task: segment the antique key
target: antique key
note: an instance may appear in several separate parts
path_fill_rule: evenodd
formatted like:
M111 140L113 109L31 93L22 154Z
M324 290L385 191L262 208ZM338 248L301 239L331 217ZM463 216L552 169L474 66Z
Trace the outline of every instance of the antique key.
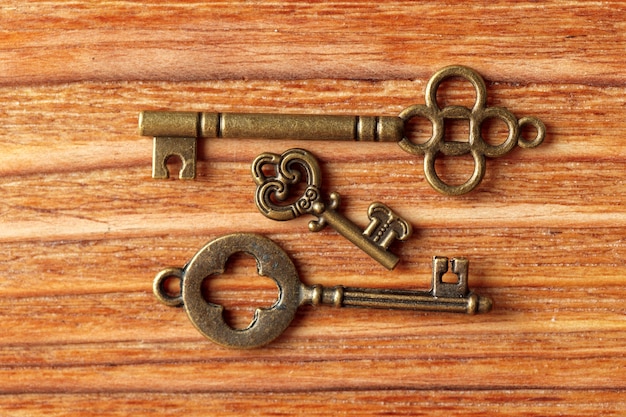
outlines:
M332 227L388 269L393 269L398 262L399 258L387 250L389 246L394 240L407 240L413 231L411 225L382 203L376 202L369 205L368 214L370 223L364 231L336 211L340 204L340 195L334 192L329 195L329 204L323 202L320 192L321 184L321 174L319 165L312 154L302 149L291 149L282 154L266 153L257 156L252 165L252 174L257 187L255 197L256 205L260 212L270 219L282 221L293 219L305 213L318 217L309 222L309 229L314 232L320 231L327 225ZM290 187L295 187L306 179L306 187L299 199L289 204L280 204L290 199ZM265 174L269 167L271 175Z
M158 273L153 284L153 291L158 300L169 306L183 306L190 320L201 333L216 343L232 348L253 348L267 344L279 336L290 325L299 306L329 304L339 308L344 306L474 314L489 312L492 307L492 299L472 293L468 287L468 273L469 261L462 258L451 259L452 272L458 276L457 283L443 282L443 276L448 269L448 259L444 257L433 257L432 286L429 291L420 291L358 288L339 286L328 288L318 285L308 286L301 282L293 263L287 254L274 242L262 236L254 234L239 233L224 236L209 242L182 268L167 268ZM229 257L238 252L244 252L256 258L258 274L273 279L278 287L278 300L269 308L260 308L256 310L252 321L247 328L240 330L231 328L223 318L223 306L206 301L202 291L203 280L223 273ZM166 291L164 283L171 278L180 279L180 294L171 294Z
M512 150L516 145L525 148L536 147L544 141L546 131L545 125L536 117L524 117L519 120L504 107L486 107L487 95L484 80L472 69L461 66L450 66L437 71L431 78L426 86L425 105L413 105L402 111L399 116L353 116L319 115L262 114L189 112L143 111L139 118L139 130L141 135L154 137L153 154L153 178L165 178L169 176L165 161L172 155L177 155L183 160L179 178L195 178L196 166L196 138L246 138L397 142L404 151L417 155L424 155L424 173L429 184L439 192L450 195L458 195L471 191L480 183L485 173L485 157L500 157ZM446 79L458 76L469 81L476 89L476 101L472 108L457 106L438 107L436 95L440 84ZM464 184L450 185L441 180L435 170L435 161L438 156L460 156L470 153L474 160L474 172ZM495 118L502 120L508 127L508 137L499 145L491 145L482 137L481 126L486 120ZM426 118L432 124L432 136L423 143L414 143L406 135L406 126L415 117ZM467 142L445 141L445 122L454 119L469 120L469 137ZM522 127L532 125L537 132L535 139L527 140L521 136Z

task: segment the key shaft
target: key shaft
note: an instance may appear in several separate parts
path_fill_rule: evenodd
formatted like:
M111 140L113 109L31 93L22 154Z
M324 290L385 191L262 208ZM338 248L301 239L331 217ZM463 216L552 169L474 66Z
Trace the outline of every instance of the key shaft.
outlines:
M323 304L339 307L352 307L386 309L394 309L437 312L464 313L468 314L485 313L491 310L492 303L489 298L481 297L474 293L470 293L462 297L435 297L431 291L411 291L376 289L358 288L338 286L330 288L324 288L318 285L303 293L310 294L309 299L302 300L304 304L318 305Z
M395 268L399 261L398 257L373 241L363 233L364 232L351 221L332 208L319 202L313 205L311 214L318 217L318 221L313 221L309 223L309 229L315 232L321 229L323 226L328 225L363 251L386 268L390 270ZM334 193L330 196L338 205L339 197L339 193Z
M304 140L363 141L386 142L399 142L404 136L404 122L400 117L388 116L359 116L284 114L244 113L175 112L165 111L142 111L139 118L139 130L141 135L157 137L231 138L287 139Z
M322 305L320 304L332 305L336 307L351 307L412 310L419 311L445 312L473 314L490 312L492 305L491 298L479 296L468 290L468 279L469 261L464 258L455 258L451 259L452 271L457 277L457 283L443 282L443 275L448 271L448 258L440 256L434 256L433 261L432 288L428 291L378 289L337 286L330 288L325 288L319 284L311 287L303 286L301 290L301 304Z

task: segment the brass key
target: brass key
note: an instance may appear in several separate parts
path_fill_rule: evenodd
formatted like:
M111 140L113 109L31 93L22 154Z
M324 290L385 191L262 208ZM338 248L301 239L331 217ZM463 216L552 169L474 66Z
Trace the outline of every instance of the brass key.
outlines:
M475 314L489 312L492 307L492 299L472 293L468 287L468 273L469 261L462 258L455 258L451 260L452 271L459 278L456 283L443 282L443 276L448 268L448 259L444 257L433 257L432 288L428 291L355 288L340 286L325 288L320 285L309 286L302 283L289 256L274 242L260 235L240 233L220 237L208 243L182 268L167 268L158 273L154 281L153 290L158 300L169 306L183 306L190 320L201 333L216 343L232 348L253 348L267 344L282 334L292 321L298 308L303 305L329 304L339 308L344 306ZM274 280L279 290L278 300L269 308L257 309L249 326L242 330L231 328L223 319L223 306L206 301L201 289L205 278L223 273L228 258L238 252L248 253L256 259L258 273ZM164 287L165 281L171 278L180 279L181 294L169 294Z
M399 258L387 250L394 240L407 240L413 231L411 225L382 203L375 202L369 206L368 213L370 223L366 229L362 230L336 211L340 204L340 195L334 192L329 195L329 203L323 202L320 192L321 184L321 174L319 165L313 155L302 149L291 149L282 154L266 153L259 155L252 164L252 174L257 187L255 197L256 205L260 212L270 219L282 221L293 219L305 213L318 217L309 223L309 230L316 232L329 225L388 269L393 269L398 262ZM300 199L289 204L280 204L290 199L290 187L294 187L306 180L306 187ZM264 173L270 167L271 176Z
M487 107L487 94L484 80L472 69L461 66L450 66L437 71L431 78L426 86L425 105L413 105L402 111L399 116L356 116L265 114L147 111L141 113L139 119L139 130L141 135L154 137L152 177L166 179L169 175L166 165L167 158L177 154L183 162L179 178L196 178L196 138L247 138L395 142L406 152L417 155L424 155L424 173L429 184L439 192L450 195L464 194L475 188L483 178L486 168L485 157L500 157L512 150L516 145L525 148L537 147L545 139L546 127L537 117L524 117L519 120L504 107ZM460 77L469 81L476 89L476 101L472 108L457 106L439 107L436 97L438 87L446 78ZM441 180L435 170L435 160L439 155L458 156L470 153L474 160L474 170L471 176L464 184L450 185ZM501 144L491 145L482 136L481 126L486 119L498 118L508 126L509 135ZM432 126L432 137L423 143L414 143L406 135L405 128L409 121L418 117L427 119ZM446 141L444 133L446 120L467 119L469 123L469 136L467 142ZM532 125L537 133L535 139L527 140L521 136L522 127Z

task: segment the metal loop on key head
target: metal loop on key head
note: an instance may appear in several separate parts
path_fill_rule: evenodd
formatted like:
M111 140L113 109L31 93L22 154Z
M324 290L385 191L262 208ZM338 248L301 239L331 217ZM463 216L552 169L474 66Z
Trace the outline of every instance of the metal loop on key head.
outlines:
M158 300L169 306L183 306L190 320L203 335L221 345L237 348L253 348L267 344L279 336L291 323L299 306L325 304L337 307L347 306L368 308L401 309L420 311L475 314L489 312L492 307L491 299L471 292L468 286L468 273L469 261L463 258L451 259L452 271L459 278L457 283L444 282L443 276L448 269L448 259L444 257L433 257L432 288L428 291L418 291L346 287L339 285L328 289L320 285L308 286L301 282L291 259L279 246L267 238L254 234L238 233L217 238L202 248L184 268L167 268L156 275L153 288ZM269 308L257 309L249 327L240 330L234 329L227 324L223 316L223 306L206 301L202 293L202 282L207 277L223 273L228 258L238 252L248 253L257 260L258 273L274 280L279 289L278 300ZM166 276L178 277L181 282L181 294L178 298L166 294L162 284Z
M426 86L425 105L414 105L402 111L400 115L406 125L413 117L422 117L428 119L432 125L432 136L425 142L420 144L411 142L406 136L400 140L399 145L405 151L413 154L424 155L424 170L427 181L439 192L450 195L460 195L473 190L483 179L485 172L485 157L500 157L512 150L517 143L520 147L528 148L538 146L545 139L545 126L538 118L526 117L518 121L514 115L503 107L486 107L487 95L484 80L472 69L461 66L450 66L442 69L433 75ZM472 108L457 106L439 107L436 97L439 86L446 78L461 77L469 81L476 90L476 100ZM469 153L473 156L474 162L474 170L471 176L465 183L458 185L450 185L441 180L435 170L436 155L459 156ZM484 121L491 118L499 118L508 126L508 136L500 145L490 145L482 136L481 128ZM463 119L469 121L469 142L459 142L445 141L445 119ZM521 127L527 124L533 125L538 133L534 140L529 141L521 137Z

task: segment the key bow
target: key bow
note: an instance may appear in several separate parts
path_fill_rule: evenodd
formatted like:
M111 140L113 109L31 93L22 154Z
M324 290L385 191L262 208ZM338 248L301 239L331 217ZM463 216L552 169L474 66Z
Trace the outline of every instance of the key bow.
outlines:
M306 213L312 213L315 208L315 204L320 201L321 171L318 163L310 153L302 149L291 149L280 155L273 153L264 153L257 156L252 165L252 174L257 187L255 198L256 205L265 216L274 220L290 220ZM302 176L306 176L306 187L301 197L292 203L282 204L289 199L291 188L298 186L303 180ZM268 165L271 169L272 175L266 175Z
M412 117L423 117L429 120L432 125L432 135L425 143L414 143L405 136L398 144L406 152L418 155L424 155L424 170L426 179L433 188L442 193L450 195L460 195L473 190L483 179L485 172L485 157L500 157L512 150L517 145L524 148L533 148L542 143L545 137L545 125L536 117L525 117L518 120L510 111L503 107L486 107L487 95L485 83L481 76L473 70L467 67L455 65L443 68L435 73L428 82L425 92L425 105L413 105L402 111L399 116L407 123ZM476 89L476 101L471 109L461 106L448 106L440 109L436 97L438 88L444 80L453 77L460 77L469 81ZM447 156L461 156L469 153L473 156L474 162L474 170L471 176L465 183L458 185L450 185L441 180L435 170L435 160L439 154ZM491 118L501 119L507 126L509 133L507 138L499 145L491 145L482 136L481 129L483 122ZM445 119L460 119L469 121L469 136L467 142L445 141ZM521 135L522 127L531 124L538 131L534 140L526 140Z

